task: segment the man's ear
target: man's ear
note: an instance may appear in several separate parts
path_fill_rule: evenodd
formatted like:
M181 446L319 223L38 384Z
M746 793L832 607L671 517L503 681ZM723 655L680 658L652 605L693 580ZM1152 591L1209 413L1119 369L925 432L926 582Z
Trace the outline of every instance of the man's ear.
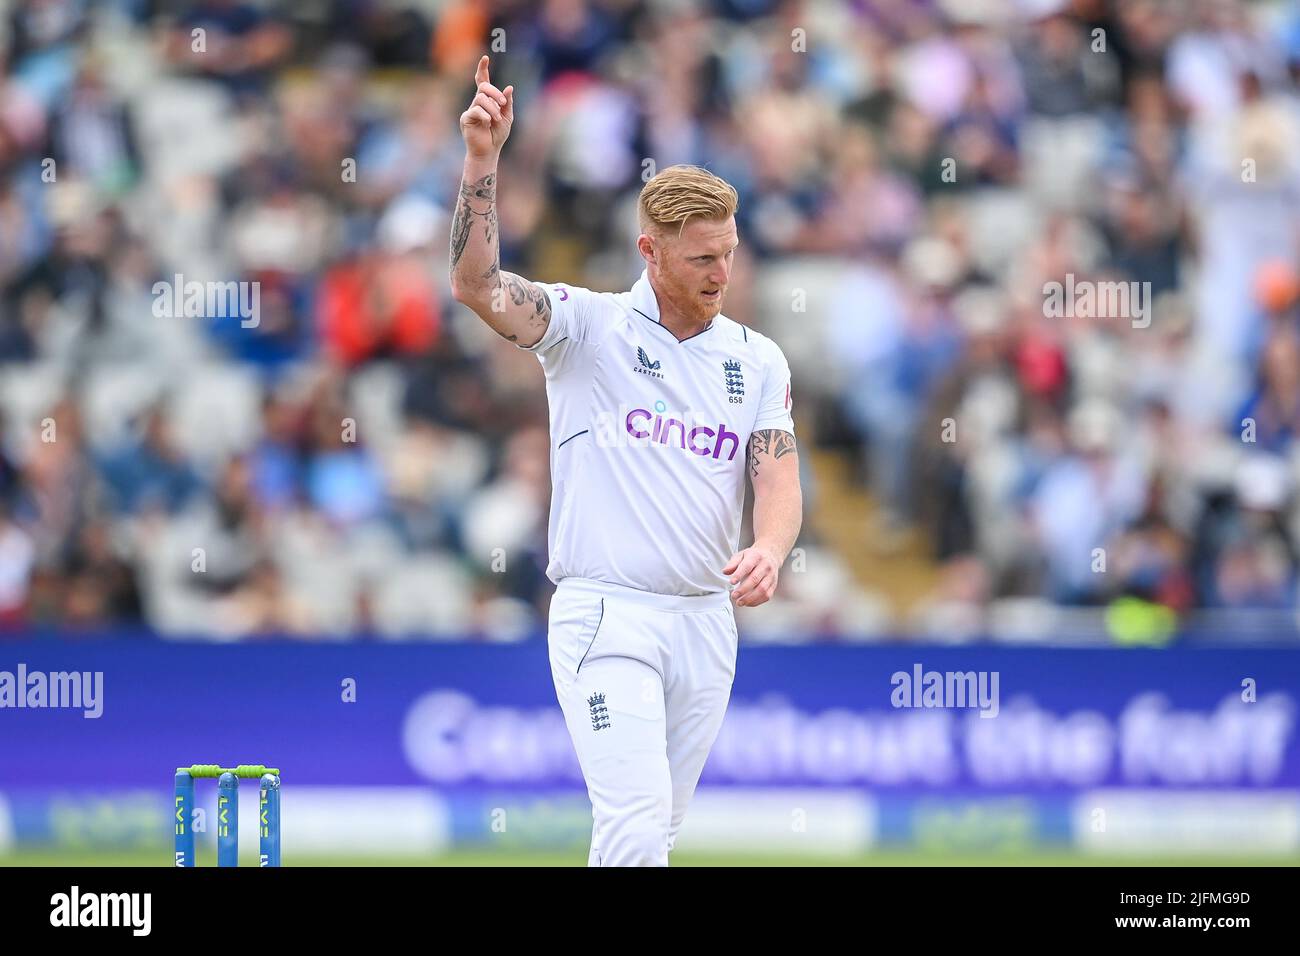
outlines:
M658 250L655 245L654 240L649 235L642 233L638 238L637 243L637 247L644 260L648 263L658 264Z

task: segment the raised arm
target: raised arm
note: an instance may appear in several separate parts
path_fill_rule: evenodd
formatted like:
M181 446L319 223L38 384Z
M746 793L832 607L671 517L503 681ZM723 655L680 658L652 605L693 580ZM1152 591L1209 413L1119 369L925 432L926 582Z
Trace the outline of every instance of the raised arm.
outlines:
M500 269L496 192L499 155L513 124L513 85L501 91L490 83L488 56L481 57L476 72L476 96L459 120L466 148L463 176L452 222L450 248L450 283L454 298L474 310L490 328L511 342L530 347L540 341L551 319L551 304L544 290L528 280Z
M747 462L754 497L753 510L754 544L737 553L723 570L733 584L732 599L739 606L758 606L769 600L775 591L780 569L796 540L802 524L802 498L795 438L790 432L777 429L765 429L752 433L749 444Z

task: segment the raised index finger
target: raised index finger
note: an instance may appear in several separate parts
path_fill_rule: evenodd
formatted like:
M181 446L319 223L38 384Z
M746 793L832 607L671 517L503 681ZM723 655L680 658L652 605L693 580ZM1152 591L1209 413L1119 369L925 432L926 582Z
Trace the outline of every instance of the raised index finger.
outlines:
M489 70L489 55L483 55L480 59L477 66L475 78L476 88L479 84L486 83L490 83Z

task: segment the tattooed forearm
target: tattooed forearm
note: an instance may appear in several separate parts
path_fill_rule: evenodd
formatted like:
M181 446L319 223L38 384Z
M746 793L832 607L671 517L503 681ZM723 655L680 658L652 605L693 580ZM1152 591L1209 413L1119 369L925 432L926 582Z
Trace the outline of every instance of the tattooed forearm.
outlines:
M788 432L776 429L766 429L752 433L748 450L749 466L751 478L757 477L761 458L768 455L777 460L796 450L795 438Z
M749 445L749 460L752 478L754 547L763 549L774 556L778 565L785 560L798 537L802 522L802 494L799 475L797 450L793 433L778 429L766 429L752 433ZM788 456L789 460L780 464L775 461Z
M496 193L496 173L490 173L471 183L462 182L451 229L451 267L454 272L467 248L475 219L483 219L485 226L485 239L494 252L494 264L500 259L496 246L497 222Z
M496 202L497 177L496 170L468 159L452 219L450 250L452 291L457 300L472 308L488 326L508 341L531 347L540 341L549 327L552 315L550 299L541 287L519 276L502 269L498 236L498 212Z

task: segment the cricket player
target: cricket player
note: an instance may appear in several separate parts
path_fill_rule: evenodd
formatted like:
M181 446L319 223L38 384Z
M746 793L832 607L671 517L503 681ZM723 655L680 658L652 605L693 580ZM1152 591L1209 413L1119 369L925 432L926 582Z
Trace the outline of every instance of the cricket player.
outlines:
M535 282L499 268L497 162L513 121L513 87L492 85L486 55L477 64L475 96L459 121L468 153L451 231L450 277L453 293L499 335L536 355L544 370L550 417L552 494L547 575L557 584L549 615L549 654L554 685L587 785L595 819L588 863L594 866L665 866L703 767L722 723L735 673L737 640L733 605L752 607L768 602L801 526L802 504L787 361L773 341L721 314L737 246L735 188L705 170L688 166L667 167L647 182L640 195L638 248L646 268L629 293L597 293L572 285ZM739 549L746 476L753 485L753 544Z

